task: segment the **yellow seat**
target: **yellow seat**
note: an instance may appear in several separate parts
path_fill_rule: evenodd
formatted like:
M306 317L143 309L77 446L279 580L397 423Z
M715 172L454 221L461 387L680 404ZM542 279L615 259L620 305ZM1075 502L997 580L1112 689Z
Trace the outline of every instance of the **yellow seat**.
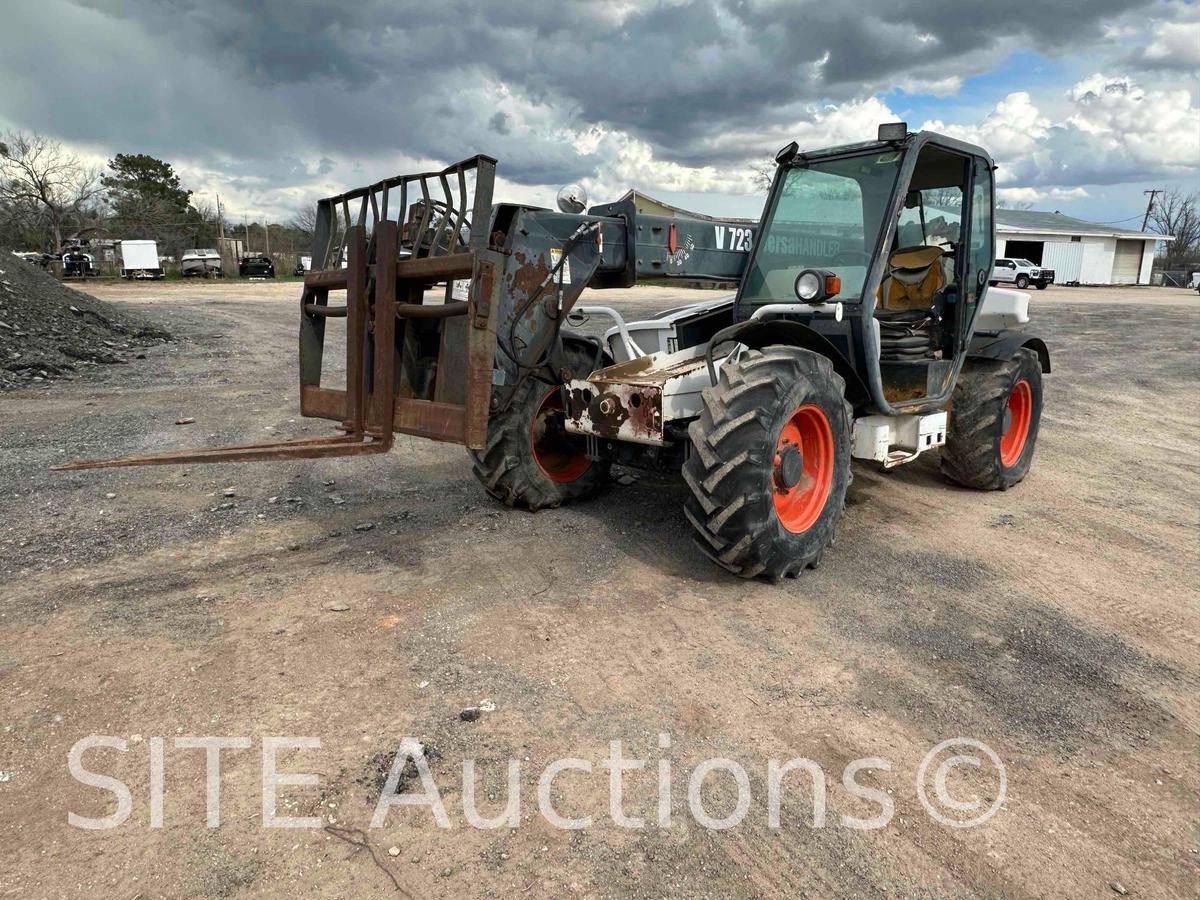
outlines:
M883 310L932 309L936 293L947 285L941 261L944 252L942 248L934 246L915 246L894 250L889 259L889 271L880 289Z

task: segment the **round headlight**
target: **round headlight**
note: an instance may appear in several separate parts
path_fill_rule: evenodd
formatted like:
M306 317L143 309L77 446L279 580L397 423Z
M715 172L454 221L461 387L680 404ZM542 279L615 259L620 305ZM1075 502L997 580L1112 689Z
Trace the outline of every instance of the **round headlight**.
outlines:
M799 276L795 284L795 292L799 299L803 301L808 301L812 300L818 296L821 290L821 280L816 272L806 271Z

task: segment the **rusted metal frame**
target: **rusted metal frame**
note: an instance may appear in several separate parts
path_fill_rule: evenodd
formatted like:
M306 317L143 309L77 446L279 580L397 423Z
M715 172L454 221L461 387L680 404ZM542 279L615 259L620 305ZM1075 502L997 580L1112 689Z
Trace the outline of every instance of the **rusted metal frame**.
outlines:
M486 169L494 173L494 168L497 161L493 158L482 154L459 161L438 171L397 176L326 199L336 204L346 201L359 199L371 191L396 187L407 181L417 181L423 178L427 179L449 174L458 170L464 171ZM491 189L489 185L489 202Z
M466 443L466 409L463 405L408 398L397 398L394 417L394 428L404 433L446 442ZM475 446L468 443L469 448Z
M314 230L312 259L319 262L322 269L327 267L330 245L332 244L334 211L333 205L328 199L317 202L316 220Z
M422 175L419 179L422 193L422 214L413 243L413 259L417 257L418 251L424 239L429 223L431 204L426 176Z
M318 385L320 381L323 356L325 322L323 317L308 315L302 313L299 331L299 371L302 394L302 415L303 411L303 389L305 385ZM333 242L333 225L336 214L334 206L329 200L318 201L313 246L313 260L319 260L323 266L328 263L330 248ZM323 309L328 304L328 288L311 282L307 276L301 302L302 311L310 305Z
M342 318L346 317L348 311L346 306L332 307L315 303L305 303L303 308L306 313L312 316L328 318Z
M376 270L373 321L374 340L373 347L373 373L371 381L371 419L372 431L388 448L392 444L395 401L396 266L398 259L398 224L390 221L380 221L375 229L376 249Z
M482 449L485 445L492 398L492 379L495 362L497 319L503 286L504 256L496 251L481 250L476 253L468 302L470 306L465 391L464 417L462 441L471 449Z
M448 181L444 173L437 176L445 198L445 210L443 214L440 231L446 235L447 246L444 256L455 252L457 240L453 237L454 233L453 228L456 210L451 195ZM430 255L437 256L440 239L435 240L431 248Z
M401 229L407 219L408 211L408 179L402 179L399 184L400 190L400 201L397 216L397 222ZM401 234L402 239L404 234Z
M348 230L346 370L346 418L352 433L363 434L365 429L366 370L364 360L367 335L368 310L367 305L367 252L365 226L355 225Z
M478 251L485 249L488 245L491 207L494 188L496 161L488 157L476 156L476 178L474 202L471 218L470 251Z
M346 270L339 267L322 270L312 270L305 274L304 284L307 288L344 289L347 281Z
M185 450L101 460L88 460L51 466L53 470L80 470L84 469L182 464L207 464L227 462L320 458L382 452L385 448L377 441L363 442L362 436L343 435L335 437L279 442L269 444L234 446Z
M406 318L444 319L467 315L469 308L469 302L457 301L443 304L395 304L396 316Z
M398 266L398 276L407 279L420 279L426 281L441 281L449 277L464 276L472 273L474 256L471 251L438 257L414 257L400 262Z
M459 213L460 221L456 231L456 241L461 233L462 224L466 223L467 204L466 181L465 170L461 169L457 170L459 193ZM470 232L468 235L468 242L470 237ZM473 221L470 227L473 228Z

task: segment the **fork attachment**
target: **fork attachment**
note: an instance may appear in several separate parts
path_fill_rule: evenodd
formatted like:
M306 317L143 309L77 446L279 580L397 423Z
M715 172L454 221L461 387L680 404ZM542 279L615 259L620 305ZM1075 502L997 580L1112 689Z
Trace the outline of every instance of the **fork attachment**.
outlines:
M342 436L185 450L54 465L55 470L317 458L388 452L395 431L483 448L490 402L503 255L486 248L496 161L479 155L437 173L398 177L319 202L312 270L306 275L302 299L299 349L301 414L338 421ZM346 386L343 391L321 385L325 327L328 318L346 318ZM445 302L426 302L425 289L445 281ZM473 207L467 211L467 171L474 170ZM329 306L330 291L346 290L345 306ZM397 218L388 217L389 196L395 193L399 198ZM442 200L434 198L431 183L441 189ZM350 201L358 201L357 217L352 217ZM368 239L368 208L373 221Z

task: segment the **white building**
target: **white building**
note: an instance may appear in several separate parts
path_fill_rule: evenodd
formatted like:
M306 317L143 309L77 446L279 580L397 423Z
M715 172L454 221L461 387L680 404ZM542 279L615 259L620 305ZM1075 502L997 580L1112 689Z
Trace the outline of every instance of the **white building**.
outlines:
M1027 258L1038 265L1054 269L1056 283L1108 284L1149 284L1157 242L1173 239L1165 236L1089 222L1057 213L1003 209L996 210L996 258Z

